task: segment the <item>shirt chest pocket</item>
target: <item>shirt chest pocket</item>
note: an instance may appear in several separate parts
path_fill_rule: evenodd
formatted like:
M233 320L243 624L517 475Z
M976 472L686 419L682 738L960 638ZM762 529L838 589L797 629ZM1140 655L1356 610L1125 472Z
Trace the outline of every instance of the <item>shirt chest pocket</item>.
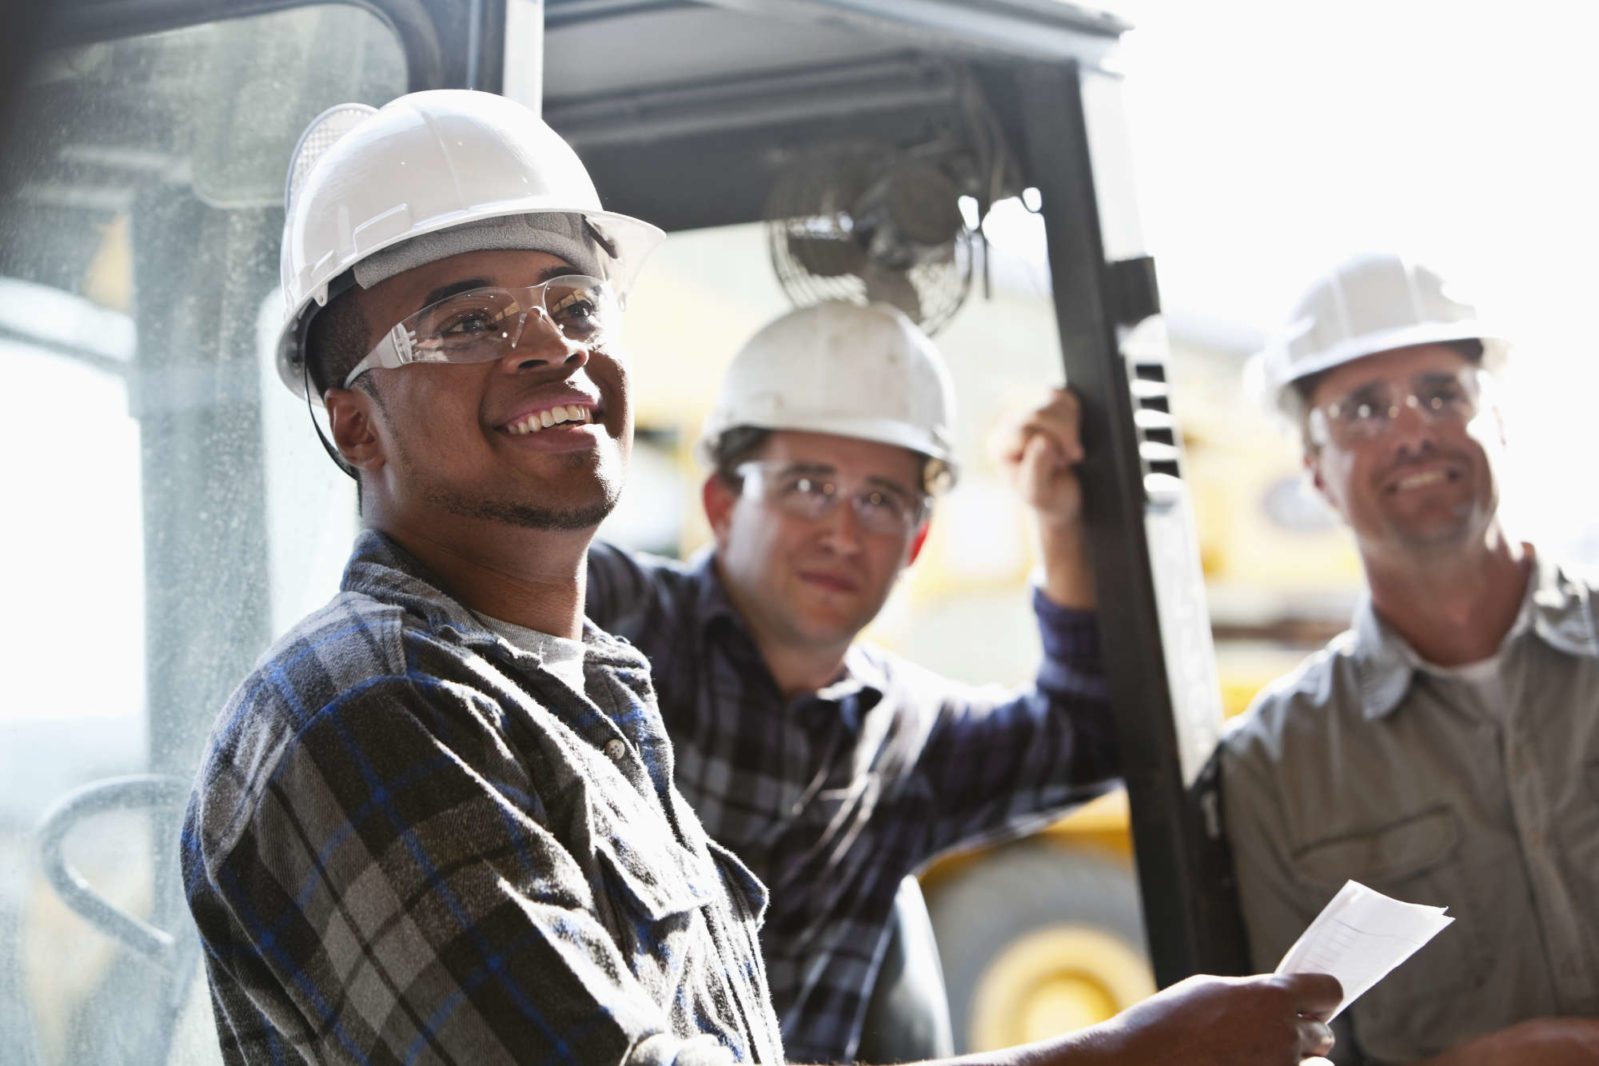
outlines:
M625 913L616 932L625 937L637 937L643 933L638 921L677 927L687 926L696 911L714 901L721 881L715 868L676 840L663 814L653 810L630 789L599 789L591 801L593 840L602 884L596 887ZM657 939L671 930L656 930L648 934Z
M1438 808L1305 848L1294 859L1299 873L1329 899L1349 879L1405 902L1447 907L1456 921L1370 990L1353 1008L1358 1038L1367 1053L1382 1058L1382 1048L1401 1033L1415 1035L1436 1027L1454 1009L1454 997L1476 988L1487 968L1480 937L1475 930L1467 877L1462 859L1462 826L1450 809Z
M763 920L768 902L768 894L765 886L734 853L713 840L707 839L707 847L719 871L729 896L740 906L734 912L749 922L752 927L757 926Z
M594 865L591 877L599 917L639 985L670 1015L675 1012L684 993L684 978L715 964L716 949L708 919L709 906L719 898L721 876L713 865L676 840L668 819L628 786L596 789L589 801Z

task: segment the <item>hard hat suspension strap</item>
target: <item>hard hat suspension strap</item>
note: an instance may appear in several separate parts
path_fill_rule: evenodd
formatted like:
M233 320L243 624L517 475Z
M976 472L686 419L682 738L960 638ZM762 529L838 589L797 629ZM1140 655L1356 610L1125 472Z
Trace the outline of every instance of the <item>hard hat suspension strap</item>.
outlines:
M346 462L328 439L315 417L311 398L313 393L313 388L309 372L309 353L304 353L301 358L302 372L304 380L304 395L309 418L323 448L343 473L359 483L359 477L354 468Z

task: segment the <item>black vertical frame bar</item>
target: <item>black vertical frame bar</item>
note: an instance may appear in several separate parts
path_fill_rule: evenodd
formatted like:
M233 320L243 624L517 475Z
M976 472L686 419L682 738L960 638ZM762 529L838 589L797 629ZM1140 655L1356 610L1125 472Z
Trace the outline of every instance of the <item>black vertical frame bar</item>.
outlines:
M1147 527L1149 505L1128 364L1119 347L1116 279L1105 255L1080 67L1070 64L1032 66L1017 73L1029 182L1040 193L1064 369L1082 404L1082 431L1089 455L1082 468L1085 514L1093 559L1107 682L1115 708L1146 925L1157 982L1164 987L1196 972L1239 972L1244 955L1233 898L1212 819L1205 819L1203 785L1190 794L1185 787Z
M0 36L0 147L11 122L14 99L37 58L36 43L48 11L48 7L33 0L0 0L0 25L6 29Z
M467 21L465 72L465 87L499 94L504 88L505 61L506 0L471 0Z

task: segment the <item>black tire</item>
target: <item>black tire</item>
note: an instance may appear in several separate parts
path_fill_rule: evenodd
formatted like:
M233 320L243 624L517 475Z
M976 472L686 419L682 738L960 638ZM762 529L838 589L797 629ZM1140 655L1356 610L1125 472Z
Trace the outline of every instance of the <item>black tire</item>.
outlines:
M1030 838L991 850L962 871L927 889L927 900L943 965L957 1052L987 1050L973 1044L975 998L980 985L997 960L1023 941L1066 927L1090 930L1118 942L1118 965L1125 971L1130 950L1147 969L1147 948L1135 876L1129 864L1093 849L1065 847L1044 838ZM1138 997L1124 994L1112 996L1114 1012Z

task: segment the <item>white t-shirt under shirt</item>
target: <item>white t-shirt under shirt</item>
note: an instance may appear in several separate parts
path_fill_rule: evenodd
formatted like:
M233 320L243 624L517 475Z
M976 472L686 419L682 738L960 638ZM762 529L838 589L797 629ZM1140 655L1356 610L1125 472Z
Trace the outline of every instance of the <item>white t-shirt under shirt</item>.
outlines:
M481 614L476 616L489 628L518 648L537 657L543 667L579 694L584 694L585 684L583 671L585 647L581 641L558 637Z
M1498 649L1487 658L1470 663L1447 667L1430 663L1410 653L1419 668L1440 678L1462 682L1469 686L1490 716L1502 720L1509 720L1518 704L1516 694L1506 691L1504 673L1502 669L1506 648L1532 625L1532 603L1533 583L1529 582L1528 593L1517 616Z

